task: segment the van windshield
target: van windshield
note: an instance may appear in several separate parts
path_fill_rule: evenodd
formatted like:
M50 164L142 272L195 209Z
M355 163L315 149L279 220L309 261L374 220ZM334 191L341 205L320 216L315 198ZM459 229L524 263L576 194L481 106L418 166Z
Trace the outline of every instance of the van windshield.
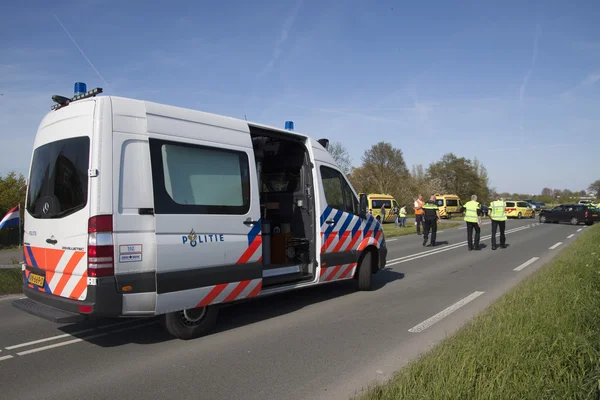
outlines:
M60 218L73 213L85 207L87 203L88 181L89 150L90 142L89 137L84 136L55 141L39 147L34 152L31 168L26 209L35 218Z

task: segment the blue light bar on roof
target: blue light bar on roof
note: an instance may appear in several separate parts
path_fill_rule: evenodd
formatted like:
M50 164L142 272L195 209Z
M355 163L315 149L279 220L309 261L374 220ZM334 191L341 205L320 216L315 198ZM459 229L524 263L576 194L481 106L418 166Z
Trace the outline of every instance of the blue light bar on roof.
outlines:
M294 129L294 122L292 121L286 121L285 124L285 129L287 130L289 130L293 131Z
M84 94L87 92L87 88L85 83L81 82L76 82L74 85L74 94L75 96Z

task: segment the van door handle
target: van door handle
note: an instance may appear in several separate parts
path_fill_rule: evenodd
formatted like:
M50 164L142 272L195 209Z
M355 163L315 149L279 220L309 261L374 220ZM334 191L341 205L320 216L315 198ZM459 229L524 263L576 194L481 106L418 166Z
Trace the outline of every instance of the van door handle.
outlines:
M53 239L46 239L46 243L54 245L57 243L57 240Z
M248 219L243 222L244 224L249 226L251 225L255 225L259 222L257 221L256 221Z
M327 220L326 223L330 225L333 225L337 222L334 220Z

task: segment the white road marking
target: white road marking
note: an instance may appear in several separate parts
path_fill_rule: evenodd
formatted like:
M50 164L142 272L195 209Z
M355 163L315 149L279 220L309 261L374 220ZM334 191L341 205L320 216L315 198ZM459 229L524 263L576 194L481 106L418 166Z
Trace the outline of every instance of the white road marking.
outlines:
M386 242L392 242L398 240L397 238L393 238L391 239L387 239Z
M6 356L0 357L0 361L8 360L9 359L13 358L13 356L11 355Z
M45 338L37 340L19 344L11 346L5 347L6 350L11 350L15 349L29 346L41 343L60 339L69 337L98 330L99 329L104 329L117 326L139 322L139 320L132 321L128 321L122 322L106 325L74 332Z
M43 351L72 344L97 338L106 336L110 334L118 333L126 331L140 328L158 323L158 321L151 321L146 323L140 324L119 329L88 336L54 344L17 353L17 355L22 356ZM113 324L108 326L113 326L117 325L117 324ZM120 322L118 325L123 325Z
M390 260L386 263L386 267L415 260L424 257L455 249L462 247L467 245L467 241L463 241L456 244L446 246L441 248L418 253L402 257L396 259ZM527 227L520 227L522 228L517 228L505 232L505 235L528 229ZM491 235L487 235L480 238L480 242L491 238Z
M459 227L458 229L466 229L466 228L464 225L463 227Z
M522 270L533 263L539 259L539 257L534 257L532 258L514 269L514 271L520 271Z
M575 234L569 234L571 235L567 236L567 239L569 239L575 236Z
M559 242L549 248L551 250L555 249L561 245L562 243L563 242Z
M100 334L88 336L54 344L28 350L21 352L17 353L17 355L22 356L47 350L72 344L80 342L84 340L88 340L99 337L107 335L109 333L100 333Z
M582 230L582 228L578 229L577 228L577 232L581 232Z
M454 304L428 319L410 329L409 328L409 332L416 333L421 332L449 315L460 308L464 306L478 297L485 293L483 292L477 291L466 297Z

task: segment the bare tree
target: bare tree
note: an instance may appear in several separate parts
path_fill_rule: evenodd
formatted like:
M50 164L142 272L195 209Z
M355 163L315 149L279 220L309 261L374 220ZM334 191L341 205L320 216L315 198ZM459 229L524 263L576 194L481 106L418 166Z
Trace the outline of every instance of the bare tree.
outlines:
M328 150L338 165L342 172L346 175L350 174L352 170L352 166L351 159L344 145L340 142L333 142L328 145Z

